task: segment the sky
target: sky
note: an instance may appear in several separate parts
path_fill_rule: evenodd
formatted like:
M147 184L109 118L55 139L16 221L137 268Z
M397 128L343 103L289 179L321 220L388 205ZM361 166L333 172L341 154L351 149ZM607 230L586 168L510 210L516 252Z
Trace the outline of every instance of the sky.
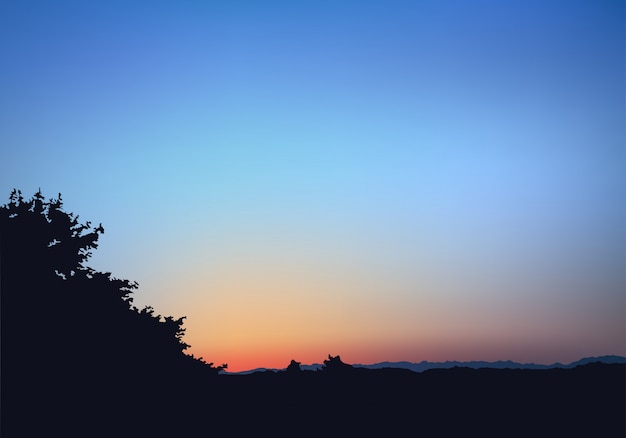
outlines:
M66 1L6 0L0 3L0 194L6 203L13 187L30 197L40 188L47 199L62 193L65 209L106 229L88 266L139 283L134 304L152 306L159 315L185 316L187 351L236 372L259 367L286 368L291 358L308 365L338 353L347 364L387 361L510 360L548 364L607 354L626 355L625 5L623 1L534 0L236 1Z

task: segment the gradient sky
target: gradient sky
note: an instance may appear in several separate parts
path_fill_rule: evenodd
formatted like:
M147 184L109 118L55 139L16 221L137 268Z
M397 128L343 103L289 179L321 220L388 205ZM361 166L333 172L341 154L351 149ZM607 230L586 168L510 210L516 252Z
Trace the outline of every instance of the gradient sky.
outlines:
M623 1L530 0L298 1L46 1L6 0L0 3L0 194L6 203L13 187L30 196L40 187L47 198L62 192L67 210L106 228L90 266L140 283L134 300L164 315L187 316L185 340L195 355L237 371L257 367L286 367L292 358L309 364L339 353L348 364L404 360L512 360L537 363L570 362L586 356L626 354L625 249L625 9Z

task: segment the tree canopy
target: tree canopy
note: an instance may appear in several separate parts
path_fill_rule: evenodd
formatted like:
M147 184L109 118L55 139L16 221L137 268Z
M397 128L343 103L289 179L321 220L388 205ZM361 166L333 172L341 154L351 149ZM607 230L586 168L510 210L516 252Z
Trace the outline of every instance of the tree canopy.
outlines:
M102 225L94 226L89 222L81 222L78 215L64 211L61 195L47 201L39 190L31 199L24 199L20 191L13 190L8 203L0 207L0 278L3 397L13 401L4 411L36 399L40 401L48 394L68 391L78 397L87 381L92 392L103 391L110 394L133 386L137 393L156 394L188 382L216 374L227 365L215 366L184 352L190 346L184 342L184 317L160 316L149 306L140 309L133 305L133 293L138 287L137 283L113 277L110 272L98 272L86 264L98 244L98 238L104 231ZM3 412L3 421L10 416L10 412Z

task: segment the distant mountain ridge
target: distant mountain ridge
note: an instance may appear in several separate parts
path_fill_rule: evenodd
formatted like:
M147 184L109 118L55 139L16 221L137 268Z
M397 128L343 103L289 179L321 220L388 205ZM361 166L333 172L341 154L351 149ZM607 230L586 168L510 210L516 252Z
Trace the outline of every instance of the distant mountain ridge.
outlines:
M510 361L466 361L468 362L455 361L435 362L423 361L418 363L405 361L391 362L381 362L373 364L350 364L356 368L380 369L383 368L394 368L407 369L416 372L420 372L432 369L445 369L457 367L477 368L514 369L538 369L561 368L573 368L577 366L597 362L609 364L621 364L626 363L626 357L614 355L606 355L594 357L586 357L568 364L556 363L551 364L521 363ZM255 369L238 372L223 372L223 374L249 374L257 372L274 371L284 371L285 368L280 369L274 368L257 368ZM324 365L317 363L307 365L300 365L301 370L317 371L322 369Z
M493 368L502 369L506 368L515 369L538 369L561 368L571 368L590 363L598 362L610 364L615 363L626 363L626 357L611 355L605 356L587 357L568 364L556 363L551 364L521 363L510 361L496 361L492 362L484 361L472 361L464 362L456 361L434 362L423 361L419 363L405 362L383 362L369 365L357 364L353 364L354 367L358 367L374 369L385 368L404 368L413 371L419 372L434 368L443 369L457 367L480 368Z

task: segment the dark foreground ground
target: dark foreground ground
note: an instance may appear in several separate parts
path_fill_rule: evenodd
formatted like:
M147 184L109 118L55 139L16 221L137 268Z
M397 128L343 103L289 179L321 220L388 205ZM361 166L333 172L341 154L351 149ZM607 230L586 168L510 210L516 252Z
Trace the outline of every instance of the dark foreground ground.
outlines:
M502 437L625 437L626 369L624 365L591 364L569 369L528 370L455 368L446 370L431 370L420 373L395 369L372 370L356 368L335 371L263 372L246 375L220 375L202 380L179 375L164 385L157 382L140 382L123 386L86 381L78 388L71 387L65 392L59 383L57 393L15 400L8 399L4 393L2 403L2 437L132 437L295 436L358 437L362 436L469 437L497 436Z

